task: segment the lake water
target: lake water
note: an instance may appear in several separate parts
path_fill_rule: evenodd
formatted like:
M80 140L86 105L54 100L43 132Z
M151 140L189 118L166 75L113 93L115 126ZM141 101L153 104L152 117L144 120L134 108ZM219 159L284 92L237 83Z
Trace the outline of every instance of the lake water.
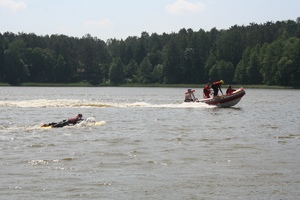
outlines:
M185 88L166 88L72 87L0 87L0 176L0 195L3 200L18 199L140 199L275 199L297 199L300 195L300 139L299 106L300 90L245 89L246 94L234 108L216 108L200 103L183 103ZM84 118L91 117L103 122L101 126L88 126L66 127L58 129L41 129L40 124L59 121L78 114L82 113ZM202 88L196 88L196 97L202 98Z

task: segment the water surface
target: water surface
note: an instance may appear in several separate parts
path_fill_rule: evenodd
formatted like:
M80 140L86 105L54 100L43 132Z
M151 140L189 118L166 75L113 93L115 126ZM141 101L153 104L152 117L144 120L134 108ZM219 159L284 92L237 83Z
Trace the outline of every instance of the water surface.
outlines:
M299 154L300 142L299 105L300 91L294 90L246 89L246 96L233 108L216 108L200 103L183 103L185 88L130 88L106 87L102 88L62 87L0 87L0 175L0 194L3 199L295 199L299 196L300 178L299 171L300 158ZM83 126L44 130L39 127L43 123L55 122L78 114L82 113L84 117L93 117L98 121L104 121L103 126ZM196 97L201 98L202 88L196 88Z

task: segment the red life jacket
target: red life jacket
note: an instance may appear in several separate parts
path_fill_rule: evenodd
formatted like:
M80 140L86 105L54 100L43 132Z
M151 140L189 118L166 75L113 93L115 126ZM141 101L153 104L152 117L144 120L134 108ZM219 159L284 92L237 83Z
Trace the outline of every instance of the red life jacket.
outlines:
M220 86L222 83L219 81L215 82L214 81L213 85L218 86Z
M235 91L237 90L229 88L228 88L226 92L226 94L231 94Z
M210 95L209 97L210 93L210 87L208 85L204 87L203 92L206 98L207 96L209 99Z

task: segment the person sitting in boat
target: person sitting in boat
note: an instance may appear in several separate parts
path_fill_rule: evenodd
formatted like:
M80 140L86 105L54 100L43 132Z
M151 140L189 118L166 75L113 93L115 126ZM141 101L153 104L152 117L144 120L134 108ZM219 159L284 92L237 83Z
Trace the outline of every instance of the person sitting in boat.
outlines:
M185 94L185 98L184 102L189 102L193 101L192 93L196 90L188 89L187 93L186 91Z
M237 91L230 86L232 85L228 85L226 92L227 96L228 95L232 94L234 91Z
M219 89L222 94L223 96L223 93L221 89L221 85L224 84L224 81L222 80L214 82L213 81L212 88L214 91L214 97L218 96L218 90L219 92Z
M207 83L205 87L203 89L203 94L204 98L210 98L210 94L211 92L210 87L210 83Z
M60 121L62 122L54 123L54 122L47 124L43 124L42 127L51 126L55 128L62 127L69 125L74 125L81 121L82 121L82 114L78 114L78 115L71 118L69 118L66 120Z

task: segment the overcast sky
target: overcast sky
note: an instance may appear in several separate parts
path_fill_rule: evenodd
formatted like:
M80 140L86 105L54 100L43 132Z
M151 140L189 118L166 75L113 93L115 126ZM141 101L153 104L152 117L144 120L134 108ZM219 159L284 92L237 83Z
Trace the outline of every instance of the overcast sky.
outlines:
M227 29L234 25L248 25L252 23L262 24L269 21L296 20L300 15L300 0L191 0L0 0L0 32L27 33L34 33L38 35L62 34L81 38L84 35L89 34L105 41L110 38L125 39L129 36L140 36L143 31L159 34L177 32L183 28L196 30L203 29L209 32L212 28L223 29Z

